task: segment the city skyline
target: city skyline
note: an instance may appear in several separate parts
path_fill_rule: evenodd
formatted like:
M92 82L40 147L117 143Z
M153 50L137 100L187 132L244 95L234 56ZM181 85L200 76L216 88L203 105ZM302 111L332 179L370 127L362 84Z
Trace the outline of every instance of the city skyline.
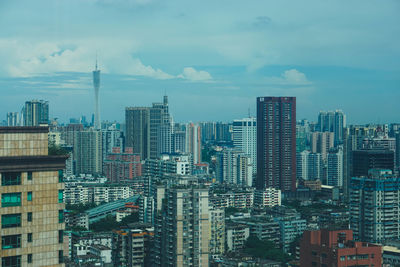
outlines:
M400 64L398 16L399 2L389 0L384 6L374 2L354 1L343 6L334 2L322 4L316 1L304 1L300 3L261 1L246 6L239 2L191 3L176 1L163 2L155 0L122 0L115 2L100 0L85 1L34 1L19 1L2 3L0 7L0 25L4 29L0 35L0 58L3 63L0 69L0 85L2 95L8 99L0 109L1 114L20 109L15 105L30 99L45 99L52 105L50 117L58 117L63 121L83 114L89 117L93 112L94 101L91 71L97 50L99 57L99 66L102 70L101 111L102 119L123 121L124 108L128 106L149 106L153 100L166 93L170 98L171 113L176 121L231 121L247 115L249 109L255 117L255 98L260 95L283 96L295 96L298 100L298 118L315 119L319 111L342 109L348 116L349 123L382 122L399 121L397 100L400 96L398 88Z

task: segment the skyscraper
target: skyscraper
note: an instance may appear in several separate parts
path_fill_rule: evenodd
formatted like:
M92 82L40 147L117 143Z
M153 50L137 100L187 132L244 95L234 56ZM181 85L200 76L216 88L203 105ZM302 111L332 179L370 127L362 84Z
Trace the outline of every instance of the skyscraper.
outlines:
M64 187L62 180L63 176L62 171L65 167L66 155L48 155L48 127L0 127L0 167L1 189L1 205L0 209L1 221L0 236L2 240L0 252L1 266L65 266L63 262L64 253L63 232L65 228L64 217L63 191Z
M94 128L96 129L100 129L101 127L100 120L99 101L99 97L100 79L100 70L98 69L97 62L97 58L96 61L95 69L93 72L93 82L95 94L95 105L94 124Z
M126 130L125 147L133 147L133 153L141 154L140 155L143 160L150 158L150 108L146 107L127 107L125 115L126 121Z
M236 148L243 152L247 155L249 155L252 161L253 169L253 174L257 173L256 172L257 152L256 148L257 144L256 139L257 135L256 134L257 130L256 125L256 118L246 118L239 120L234 120L233 125L233 143Z
M296 97L257 97L257 174L256 185L257 189L263 189L269 187L279 188L283 191L295 191L296 187Z
M30 101L26 101L23 109L24 125L25 126L38 126L41 124L48 124L49 122L49 108L48 101L40 100L34 100Z
M20 126L20 117L18 112L8 112L7 115L7 126Z
M318 131L323 132L333 132L334 134L335 141L335 145L341 144L343 141L344 128L346 125L346 117L344 113L340 110L335 110L337 111L327 111L329 112L321 111L319 114L317 128Z
M91 130L75 132L74 158L76 161L76 174L102 174L103 166L102 141L102 132L98 130L90 129Z
M199 124L189 123L186 128L186 139L185 137L186 143L185 147L187 153L191 153L192 154L193 164L197 164L201 163L201 130Z

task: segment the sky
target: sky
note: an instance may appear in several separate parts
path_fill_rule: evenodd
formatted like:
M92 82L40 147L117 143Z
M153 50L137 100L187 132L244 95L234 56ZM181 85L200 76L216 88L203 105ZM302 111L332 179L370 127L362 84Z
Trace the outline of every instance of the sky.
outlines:
M400 0L325 0L278 0L247 1L231 0L196 1L180 0L34 0L2 0L0 4L0 120L5 119L8 111L20 111L25 101L35 99L49 100L50 116L64 122L82 115L90 117L94 110L94 92L91 75L97 58L101 73L100 106L102 120L123 122L126 106L150 106L152 102L161 102L164 94L169 96L170 111L177 122L195 121L229 121L256 114L256 96L297 96L297 119L305 118L315 122L320 110L343 110L349 123L379 123L400 122Z

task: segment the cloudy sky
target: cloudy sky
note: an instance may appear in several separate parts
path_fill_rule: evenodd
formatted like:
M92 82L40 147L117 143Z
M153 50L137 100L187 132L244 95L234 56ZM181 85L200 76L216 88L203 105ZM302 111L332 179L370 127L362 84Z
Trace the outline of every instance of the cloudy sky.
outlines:
M69 118L92 114L94 109L93 99L92 74L97 53L102 74L100 96L102 120L124 120L124 107L129 106L147 106L162 100L165 92L170 98L170 109L176 121L226 121L247 116L248 112L255 115L256 96L297 96L297 117L316 120L319 110L343 109L351 123L383 122L400 122L400 0L394 0L326 0L281 0L277 1L207 0L200 1L174 0L72 0L34 1L0 0L0 90L1 94L0 119L4 119L8 111L19 111L26 100L43 99L50 101L50 115L66 122Z

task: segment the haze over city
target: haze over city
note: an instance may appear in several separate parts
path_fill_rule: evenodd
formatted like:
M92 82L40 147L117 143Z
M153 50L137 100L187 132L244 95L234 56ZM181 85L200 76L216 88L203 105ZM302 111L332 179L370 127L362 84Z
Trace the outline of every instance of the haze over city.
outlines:
M348 1L344 3L336 1L250 1L200 1L117 0L86 0L82 1L1 1L0 6L0 90L3 99L0 112L19 111L27 99L44 99L50 102L50 115L66 123L70 117L89 116L94 112L92 77L97 52L101 74L100 107L103 120L123 121L125 106L147 106L166 93L169 97L171 113L176 121L227 121L246 116L249 111L255 117L255 97L262 95L297 96L297 117L316 121L319 110L345 110L349 123L386 122L399 121L400 78L400 15L400 3L396 1Z

